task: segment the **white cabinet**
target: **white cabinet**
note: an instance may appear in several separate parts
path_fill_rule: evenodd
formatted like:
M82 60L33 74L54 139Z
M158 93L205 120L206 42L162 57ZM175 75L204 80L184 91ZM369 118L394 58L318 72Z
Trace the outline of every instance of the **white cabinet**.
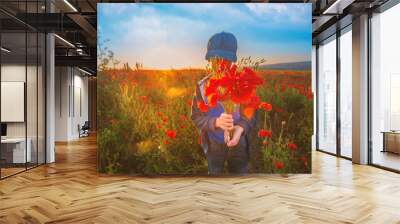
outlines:
M25 138L6 138L8 139L3 139L1 140L1 144L5 146L9 149L11 148L12 154L12 163L18 164L20 163L31 162L32 160L32 155L31 150L32 146L32 142L30 138L27 139L26 143L25 142ZM27 142L26 152L25 149L25 145Z

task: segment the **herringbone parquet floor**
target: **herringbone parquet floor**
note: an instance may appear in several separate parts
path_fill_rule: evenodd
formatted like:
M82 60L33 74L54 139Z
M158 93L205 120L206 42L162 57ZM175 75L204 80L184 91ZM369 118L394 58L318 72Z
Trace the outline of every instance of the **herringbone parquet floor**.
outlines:
M241 177L221 177L217 178L197 177L174 177L152 178L121 176L103 176L96 173L95 163L96 159L96 145L94 137L79 141L57 145L57 163L40 167L7 179L0 181L0 223L179 223L374 223L400 223L400 175L367 166L352 165L350 161L336 158L316 151L313 155L313 175L291 175L287 177L276 175L260 175Z

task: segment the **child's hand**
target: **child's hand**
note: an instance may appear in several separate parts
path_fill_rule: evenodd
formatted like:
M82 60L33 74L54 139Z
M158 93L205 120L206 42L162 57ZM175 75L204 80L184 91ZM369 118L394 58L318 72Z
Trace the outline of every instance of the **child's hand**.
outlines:
M233 118L231 114L222 113L216 120L215 125L216 128L220 128L224 130L224 131L229 130L231 130L233 127L233 122L234 122Z
M244 130L241 126L235 125L234 127L234 131L232 139L227 142L227 146L229 147L233 147L237 145L239 143L240 139L241 136Z
M227 144L230 140L230 132L226 130L224 132L224 142Z

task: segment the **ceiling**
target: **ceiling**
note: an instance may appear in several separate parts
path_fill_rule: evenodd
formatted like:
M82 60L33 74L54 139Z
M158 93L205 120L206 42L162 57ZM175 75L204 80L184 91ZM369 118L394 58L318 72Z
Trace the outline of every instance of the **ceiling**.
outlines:
M363 13L370 12L377 8L390 0L312 0L313 6L313 21L312 28L313 42L314 44L319 42L326 37L331 35L337 31L352 23L352 18L358 16Z
M53 32L57 34L55 38L55 44L56 66L77 66L95 75L96 67L96 29L97 25L96 10L96 5L98 1L92 0L48 0L46 5L46 0L0 0L0 18L2 34L2 45L13 50L4 58L17 63L18 58L24 58L23 55L27 55L27 59L32 58L35 54L37 43L35 46L36 41L31 40L38 33L49 32ZM25 30L28 33L27 38L28 43L25 53ZM38 49L42 49L44 44L40 44ZM33 32L35 35L29 35Z

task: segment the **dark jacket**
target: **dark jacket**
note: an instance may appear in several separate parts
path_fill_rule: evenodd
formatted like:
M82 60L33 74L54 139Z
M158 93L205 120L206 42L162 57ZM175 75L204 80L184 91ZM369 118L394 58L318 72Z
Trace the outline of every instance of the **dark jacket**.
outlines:
M208 82L210 76L208 76L198 82L196 86L196 91L193 98L192 103L191 118L194 124L198 129L200 133L201 139L201 145L205 153L207 153L208 149L209 138L207 133L211 131L216 131L215 125L216 117L211 117L205 112L200 111L197 106L197 102L205 102L203 103L208 104L207 98L204 94L204 87ZM248 139L247 137L250 130L255 124L255 115L249 120L245 119L241 116L238 122L234 124L241 126L244 130L242 135L246 138L246 143L248 143ZM247 145L248 148L248 144Z

